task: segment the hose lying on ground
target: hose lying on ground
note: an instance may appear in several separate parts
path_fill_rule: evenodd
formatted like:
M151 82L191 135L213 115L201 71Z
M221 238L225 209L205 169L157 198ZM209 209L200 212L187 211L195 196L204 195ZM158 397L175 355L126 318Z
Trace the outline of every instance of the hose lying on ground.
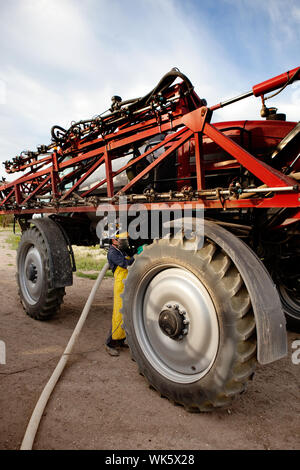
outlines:
M71 337L64 352L61 357L54 371L44 389L36 405L26 430L21 446L20 450L31 450L33 445L34 440L44 410L51 394L59 378L62 373L77 339L84 324L97 291L103 279L105 274L109 267L107 262L102 269L93 287L83 310Z

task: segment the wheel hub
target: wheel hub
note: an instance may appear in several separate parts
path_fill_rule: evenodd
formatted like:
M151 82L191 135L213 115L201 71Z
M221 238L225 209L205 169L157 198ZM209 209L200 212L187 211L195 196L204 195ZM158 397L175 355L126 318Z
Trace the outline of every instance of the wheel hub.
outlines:
M180 309L178 305L169 305L160 312L158 322L162 332L169 337L175 340L180 340L184 338L182 337L188 333L187 326L187 322L185 316L185 312Z
M37 270L36 266L32 263L30 263L27 268L26 273L27 279L32 282L35 283L36 283L37 279Z

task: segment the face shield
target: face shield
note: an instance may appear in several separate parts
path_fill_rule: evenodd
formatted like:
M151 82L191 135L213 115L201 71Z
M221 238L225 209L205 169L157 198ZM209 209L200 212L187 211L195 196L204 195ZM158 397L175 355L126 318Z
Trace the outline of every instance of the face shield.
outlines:
M126 251L128 248L129 250L128 232L123 232L116 235L116 239L118 240L118 245L120 249Z

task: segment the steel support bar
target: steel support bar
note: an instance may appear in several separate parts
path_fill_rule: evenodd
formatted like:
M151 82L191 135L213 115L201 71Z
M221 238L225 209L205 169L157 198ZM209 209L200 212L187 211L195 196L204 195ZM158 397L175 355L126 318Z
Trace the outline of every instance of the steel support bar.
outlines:
M101 165L105 158L105 156L103 156L98 160L97 160L75 184L64 194L60 200L61 201L65 200L65 199L71 195L73 191L83 183L88 177L89 176Z
M26 169L34 166L35 165L40 165L41 163L46 164L50 162L51 162L51 155L49 156L39 160L35 160L30 163L25 164L21 166L17 169L16 170L12 170L11 169L10 174L14 174L13 173L26 170Z
M125 165L113 173L113 177L117 176L118 175L124 171L132 166L139 161L146 158L146 157L172 141L176 138L178 138L187 130L184 128L174 133L176 134L172 134L165 139L154 146L144 153L133 159ZM106 183L107 179L108 178L105 178L87 191L83 194L82 193L82 197L85 197L92 193L95 189L97 189L105 183Z
M130 136L126 138L109 143L108 148L110 150L116 150L122 147L126 146L130 146L134 143L138 143L139 141L143 141L156 135L159 133L162 133L170 131L170 121L168 120L165 124L161 124L158 131L158 124L156 122L155 126L147 130L143 130L136 134ZM175 119L173 122L173 131L182 124L181 119L176 120L176 128L175 125Z
M82 198L84 198L91 194L92 192L102 186L107 182L107 178L106 178L104 179L103 179L98 183L94 186L82 194L81 195ZM114 174L113 175L114 177Z
M0 203L0 207L6 204L6 203L10 198L13 194L15 190L14 187L9 193Z
M197 186L197 190L201 190L205 188L205 175L204 164L202 156L202 138L201 133L197 132L194 134L195 142L195 156L196 166Z
M152 129L156 129L155 134L157 134L157 122L156 117L147 121L141 122L132 126L128 126L118 131L118 141L116 141L116 145L120 143L125 142L128 137L132 137L136 141L136 137L140 138L140 133L141 129L147 132ZM115 147L111 144L116 138L116 133L112 133L105 136L105 138L98 138L78 145L79 151L84 151L87 147L97 145L104 143L110 151ZM163 116L161 125L163 125L164 131L170 130L170 120L168 116ZM181 124L181 116L172 119L172 126L173 130ZM142 139L144 138L142 135Z
M45 178L44 179L37 187L33 192L29 194L29 196L21 203L24 205L36 194L37 194L43 186L50 180L51 176L50 175Z
M17 205L20 205L22 201L22 196L20 188L20 185L19 184L15 184L14 186L15 200Z
M105 152L105 156L104 154L105 160L105 170L107 185L107 196L109 197L113 197L114 193L114 189L112 173L112 163L110 158L108 152Z
M256 158L228 137L214 127L214 126L206 122L203 133L210 138L222 148L231 155L242 165L263 182L269 186L293 186L296 182L287 176L283 175L282 173Z
M136 182L142 178L150 171L154 168L179 147L185 143L192 135L192 131L188 130L187 130L179 140L172 144L170 148L156 159L155 161L150 164L143 170L125 186L122 190L118 192L118 195L122 193L124 193L133 186Z

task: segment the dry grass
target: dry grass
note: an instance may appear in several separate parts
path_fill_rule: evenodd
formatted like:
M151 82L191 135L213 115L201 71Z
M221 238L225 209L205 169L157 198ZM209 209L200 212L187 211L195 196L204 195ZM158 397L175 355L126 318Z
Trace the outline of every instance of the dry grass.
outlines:
M5 240L5 242L9 245L10 249L17 250L21 236L20 234L16 234L10 233L8 237Z
M106 251L97 247L73 246L73 248L76 264L77 269L76 274L78 277L82 277L92 279L96 279L99 273L105 264L107 259L107 255ZM9 233L5 241L11 249L17 250L21 235L17 234ZM109 269L106 274L106 277L112 277L112 273Z
M96 279L99 272L103 267L107 260L107 255L106 251L101 249L98 247L82 247L74 246L73 248L76 264L77 269L76 274L79 277L83 277L91 279ZM111 277L112 275L110 270L106 272L106 277Z

